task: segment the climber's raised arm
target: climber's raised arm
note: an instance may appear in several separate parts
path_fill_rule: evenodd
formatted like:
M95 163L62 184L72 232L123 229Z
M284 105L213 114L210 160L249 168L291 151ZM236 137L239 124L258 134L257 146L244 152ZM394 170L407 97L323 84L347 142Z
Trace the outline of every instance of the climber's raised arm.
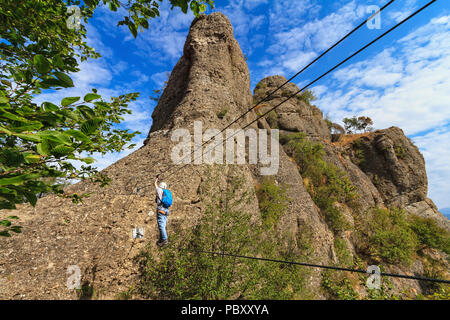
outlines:
M153 184L155 184L155 188L158 188L158 182L160 178L160 174L159 173L156 177L155 183Z

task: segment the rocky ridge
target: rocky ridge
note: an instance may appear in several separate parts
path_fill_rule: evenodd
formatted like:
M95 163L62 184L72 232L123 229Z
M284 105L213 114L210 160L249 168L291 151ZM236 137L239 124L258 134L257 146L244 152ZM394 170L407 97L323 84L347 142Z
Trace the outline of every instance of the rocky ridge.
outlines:
M170 139L175 129L185 129L193 133L193 121L201 121L204 128L221 128L249 109L252 103L283 82L285 78L278 76L267 77L258 84L252 97L249 71L228 19L221 12L197 17L192 23L181 58L173 69L166 88L152 115L153 120L151 129L143 147L103 170L112 180L110 186L101 188L87 181L68 187L69 192L91 192L92 196L79 205L52 195L39 200L36 207L21 206L16 214L20 216L24 232L9 239L3 239L0 260L0 299L78 299L77 293L66 288L68 266L77 265L81 271L84 285L95 290L94 298L115 298L139 279L139 270L132 260L146 244L157 240L157 231L155 218L153 178L171 165L167 159L176 143ZM292 99L252 128L278 128L283 133L304 132L310 140L324 144L325 159L346 173L360 195L359 206L361 212L373 207L397 206L405 209L411 214L434 218L442 228L450 229L449 221L439 213L432 201L427 198L427 179L424 160L419 151L400 129L395 127L355 136L332 142L332 135L320 109L300 99ZM296 164L280 145L280 167L274 178L276 184L286 186L290 201L278 230L297 236L308 230L313 248L310 259L319 264L339 263L334 245L335 237L320 210L305 187L303 178ZM196 224L205 208L201 200L201 189L210 166L189 164L178 171L166 181L176 197L168 227L169 232L180 233ZM221 165L221 173L215 177L217 192L221 192L231 166L245 180L241 190L251 191L251 200L243 209L259 218L260 212L255 186L263 179L258 165ZM232 127L239 128L299 88L291 82L260 107ZM326 298L321 292L321 271L315 269L307 283L319 299ZM418 259L410 270L393 265L390 270L401 272L423 273L423 263ZM344 236L349 252L356 253L357 247L353 233L347 232ZM394 281L402 288L412 288L418 292L422 289L416 281ZM132 240L132 230L136 226L144 229L145 240ZM352 225L358 222L352 208L341 208ZM1 212L1 217L12 212Z

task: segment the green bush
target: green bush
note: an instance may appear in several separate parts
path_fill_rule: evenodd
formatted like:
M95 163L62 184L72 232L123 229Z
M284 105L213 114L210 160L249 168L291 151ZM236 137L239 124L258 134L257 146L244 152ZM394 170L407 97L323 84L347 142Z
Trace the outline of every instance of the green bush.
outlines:
M410 264L417 247L418 241L416 236L410 227L403 210L395 208L387 209L376 208L371 210L368 214L365 220L365 225L362 227L369 243L369 253L375 258L381 259L392 264L402 264L406 265Z
M412 229L418 237L420 244L435 248L444 252L450 255L450 233L444 229L440 228L434 220L430 218L424 218L416 216L412 216L410 224Z
M286 188L283 186L279 186L274 183L273 179L266 177L258 188L256 193L258 200L261 214L264 226L269 229L277 226L278 221L284 214L288 206L288 202L289 200L286 194Z
M270 111L266 117L266 120L269 125L272 129L278 129L278 115L275 111Z
M336 234L344 230L348 229L350 225L340 211L336 208L335 203L337 202L349 205L356 208L356 201L359 196L356 191L356 187L351 183L347 175L341 170L332 164L326 162L324 159L325 152L322 144L309 141L304 133L295 133L281 136L281 141L289 155L293 157L297 164L302 177L308 179L310 182L306 187L313 200L324 215L328 225L332 231Z
M351 266L353 263L353 259L352 255L348 249L345 240L341 238L337 237L335 237L334 242L334 248L338 259L341 265L347 266Z
M394 149L395 155L396 153L397 158L401 159L405 159L407 155L407 151L405 147L401 146L395 146Z
M301 94L297 95L297 99L298 101L302 101L307 103L310 104L310 102L316 100L317 98L313 93L311 90L306 90Z
M242 193L242 178L236 176L230 179L226 190L218 192L207 186L202 193L206 207L197 225L185 234L170 235L171 243L161 251L156 251L153 245L146 248L138 257L141 273L139 291L144 297L152 299L298 299L312 297L306 288L307 270L283 264L222 256L221 252L239 255L270 257L276 259L296 259L295 253L283 244L287 242L282 236L264 228L260 221L242 208L251 199L248 193ZM205 254L194 252L198 250L216 252L220 254ZM205 183L211 185L215 183L212 175Z
M322 280L321 285L330 299L339 300L355 300L359 299L359 295L353 288L350 282L350 280L336 273L336 271L325 271L322 275Z
M217 113L217 117L220 119L223 119L225 117L229 110L228 108L224 108L224 109Z

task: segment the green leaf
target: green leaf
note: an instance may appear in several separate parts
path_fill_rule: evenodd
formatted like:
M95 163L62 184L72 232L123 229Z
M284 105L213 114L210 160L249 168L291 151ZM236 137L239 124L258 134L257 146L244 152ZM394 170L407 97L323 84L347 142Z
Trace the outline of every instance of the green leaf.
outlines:
M2 225L6 227L9 227L11 224L12 223L8 220L0 220L0 225Z
M91 157L87 157L80 159L81 161L86 163L87 164L91 164L96 161L95 160L95 159Z
M95 132L98 128L100 125L102 121L102 119L96 118L94 119L90 119L83 123L80 129L84 134L88 136Z
M62 144L57 146L52 149L52 153L56 155L57 156L62 156L67 155L73 152L75 149L71 147L64 145L63 146Z
M66 117L73 120L78 121L80 118L76 113L71 110L65 109L61 110L60 109L60 113L64 115Z
M65 107L66 106L67 106L76 102L81 98L79 97L65 97L67 98L63 98L61 102L61 105Z
M0 103L8 103L9 101L10 100L6 97L0 97Z
M92 109L85 105L81 105L77 107L77 110L82 114L85 119L90 119L95 118L96 114L95 113Z
M13 226L9 228L9 230L14 232L16 233L20 233L22 232L21 228L23 227L20 226Z
M100 95L92 93L91 93L84 95L84 100L85 102L89 102L96 99L100 99L101 97Z
M15 127L12 127L11 130L13 130L16 132L32 131L40 129L43 125L41 122L37 121L31 121L23 125Z
M12 135L12 132L9 130L1 126L0 127L0 133L5 133L9 135Z
M11 237L11 235L6 231L1 231L0 234L0 236L7 237Z
M36 145L37 152L41 155L46 156L50 155L51 151L50 150L50 146L48 142L48 140L43 140L42 142Z
M135 25L135 24L130 22L128 25L129 29L133 35L135 39L137 36L137 29Z
M54 142L58 144L61 144L62 143L70 145L71 143L70 136L66 135L63 135L63 133L56 131L46 130L48 131L42 131L37 133L41 138L46 139L52 142Z
M56 134L55 132L55 137L64 144L69 146L73 144L69 134L68 134L65 132L57 132Z
M37 197L36 196L33 192L27 192L29 191L25 192L24 193L24 194L26 198L30 203L33 206L35 206L37 201Z
M19 217L17 216L8 216L7 219L19 219Z
M72 79L67 75L61 72L54 72L55 76L60 80L62 85L65 87L74 87L74 85Z
M17 133L13 134L13 135L18 137L24 140L35 142L41 142L42 140L43 139L39 136L35 134L28 134Z
M24 156L26 161L29 163L38 163L41 159L42 158L38 155L34 154L28 154Z
M37 71L38 71L38 73L42 75L48 73L51 69L49 61L42 55L39 54L34 56L33 61Z
M0 114L1 117L9 119L15 121L26 122L30 121L24 118L3 110Z
M46 111L59 111L59 107L56 105L50 102L44 102L43 105Z
M91 143L91 140L84 134L80 131L73 129L69 129L65 131L65 132L79 141L87 143Z
M17 177L5 178L0 178L0 186L9 185L19 185L23 184L26 180L39 178L41 176L38 174L24 174L26 175L15 176Z
M53 63L55 67L59 68L63 68L64 66L64 64L60 56L59 55L55 55L52 60L53 60Z

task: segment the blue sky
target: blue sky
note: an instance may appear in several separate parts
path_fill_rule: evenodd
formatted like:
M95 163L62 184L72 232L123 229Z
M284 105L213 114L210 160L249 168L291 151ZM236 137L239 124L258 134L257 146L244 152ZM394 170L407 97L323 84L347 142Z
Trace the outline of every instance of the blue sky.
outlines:
M398 126L414 141L425 157L429 182L429 195L441 209L450 207L450 165L450 147L450 54L450 0L440 0L360 55L314 85L313 89L319 98L315 104L334 121L340 123L344 117L356 115L371 116L377 129ZM114 13L101 6L87 25L88 43L102 53L102 58L82 63L80 72L72 74L76 87L43 95L39 100L57 100L65 96L81 96L95 87L104 96L115 96L130 92L141 92L139 100L131 105L134 114L126 117L123 126L143 133L134 141L141 145L151 126L151 114L156 104L149 99L154 89L159 89L182 54L183 47L193 15L181 13L179 9L171 11L166 3L161 9L161 17L151 21L149 30L144 30L135 40L126 27L115 26L125 12ZM235 34L243 52L248 58L252 89L264 77L278 74L290 77L316 56L370 15L366 12L369 5L383 6L387 1L371 0L216 0L216 10L225 13L231 20ZM322 73L428 1L424 0L397 0L381 14L381 30L364 27L294 81L300 86ZM97 167L103 168L132 152L128 150L121 153L97 157Z

